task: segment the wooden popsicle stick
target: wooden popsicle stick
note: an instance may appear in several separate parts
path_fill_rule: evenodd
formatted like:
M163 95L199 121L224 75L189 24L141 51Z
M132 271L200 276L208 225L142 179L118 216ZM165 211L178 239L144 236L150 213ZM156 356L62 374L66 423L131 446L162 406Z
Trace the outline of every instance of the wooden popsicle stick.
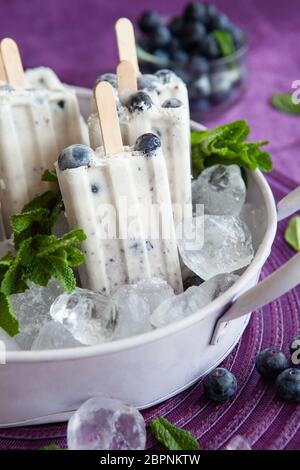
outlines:
M115 96L113 88L108 82L103 81L97 84L94 90L95 98L99 116L105 152L106 155L113 155L123 151L123 145L116 105Z
M22 63L18 47L15 41L9 38L6 38L1 41L0 46L0 50L3 64L6 77L6 81L13 86L24 86L25 82L24 72Z
M121 18L115 23L115 28L120 62L126 60L132 63L135 69L137 76L139 73L139 69L136 48L135 37L133 25L129 19L125 18Z
M138 87L137 86L137 78L135 69L132 63L126 60L119 62L117 68L117 73L118 89L119 95L121 102L125 102L129 95L137 92Z
M1 53L0 56L0 81L8 82L7 81L7 79L4 67L4 64L3 63Z

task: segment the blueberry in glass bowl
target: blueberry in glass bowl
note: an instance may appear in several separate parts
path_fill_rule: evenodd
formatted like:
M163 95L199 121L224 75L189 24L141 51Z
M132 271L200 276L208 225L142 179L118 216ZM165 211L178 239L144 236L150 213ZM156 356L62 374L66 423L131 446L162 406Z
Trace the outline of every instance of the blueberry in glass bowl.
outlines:
M231 22L229 18L217 9L214 5L200 2L193 2L187 4L180 15L170 18L164 18L154 11L147 11L142 14L139 20L140 34L137 47L140 65L143 73L153 73L160 69L165 68L171 69L186 82L188 88L191 114L196 119L208 119L221 113L239 99L245 87L246 69L245 61L247 50L247 40L244 32Z

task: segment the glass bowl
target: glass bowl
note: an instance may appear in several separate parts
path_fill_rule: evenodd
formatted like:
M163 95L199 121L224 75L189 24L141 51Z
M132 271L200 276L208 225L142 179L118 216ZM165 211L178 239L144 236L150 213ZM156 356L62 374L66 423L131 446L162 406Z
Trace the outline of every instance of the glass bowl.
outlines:
M204 64L194 56L187 63L181 64L158 57L144 50L139 46L137 46L138 57L142 73L153 73L160 69L168 68L172 70L185 81L188 89L191 115L194 120L209 120L221 114L235 103L241 96L245 88L246 72L246 59L248 47L246 43L231 55L210 61Z

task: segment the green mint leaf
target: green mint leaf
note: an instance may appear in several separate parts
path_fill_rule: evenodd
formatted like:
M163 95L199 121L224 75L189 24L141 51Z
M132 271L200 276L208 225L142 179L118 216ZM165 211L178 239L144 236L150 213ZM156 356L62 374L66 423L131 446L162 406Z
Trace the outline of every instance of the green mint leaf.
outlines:
M48 284L52 277L52 264L46 259L40 258L42 259L40 259L36 257L35 259L28 268L27 271L27 279L33 282L38 285L45 287Z
M223 57L227 57L235 52L235 50L231 34L228 32L224 30L216 30L212 33L216 40L220 50Z
M294 250L299 251L300 251L300 216L295 216L290 220L288 225L285 231L284 237L286 241Z
M41 248L39 251L39 256L45 257L53 253L59 249L65 249L74 245L80 243L86 239L86 236L83 230L79 229L76 229L71 231L59 239L53 235L46 237L40 236L36 238L38 244Z
M66 247L67 261L68 266L73 267L75 267L81 265L85 260L85 254L75 247L68 247L67 249Z
M67 450L69 449L65 449L57 445L52 444L54 445L49 445L41 448L38 450L47 451L62 451Z
M12 229L15 235L18 235L25 231L36 222L42 222L49 215L49 211L43 208L35 209L17 214L12 215L10 219Z
M14 336L19 333L19 329L18 322L15 316L10 298L0 291L0 326L5 332L11 336Z
M56 261L52 263L50 259L49 263L50 262L52 266L53 277L55 277L60 284L64 290L65 292L69 293L73 292L76 287L76 279L74 275L74 273L71 267L67 266L66 263Z
M54 206L57 200L57 195L52 191L47 191L41 195L36 197L33 199L27 204L26 204L22 210L22 212L26 212L41 208L50 209Z
M46 169L48 170L45 170L42 176L42 181L47 182L51 182L58 183L58 179L55 171L53 171Z
M169 450L199 450L200 446L198 442L194 436L188 431L179 428L170 423L167 419L161 417L153 420L150 425L155 438Z
M273 107L278 110L286 113L296 115L300 115L300 103L297 104L292 102L292 95L288 93L283 93L279 94L275 94L271 97L270 101Z
M191 135L191 144L192 164L195 175L197 175L207 167L218 164L229 165L236 164L242 168L245 167L253 171L258 168L264 171L271 171L272 167L272 163L271 156L266 152L261 150L261 147L269 143L267 141L251 142L246 141L250 130L248 125L244 120L240 120L209 130L197 132L193 131Z

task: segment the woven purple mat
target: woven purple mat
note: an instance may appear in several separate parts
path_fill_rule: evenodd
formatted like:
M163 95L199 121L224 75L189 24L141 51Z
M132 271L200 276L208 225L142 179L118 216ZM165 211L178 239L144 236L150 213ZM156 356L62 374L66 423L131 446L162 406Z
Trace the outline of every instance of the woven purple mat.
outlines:
M231 437L239 433L247 438L254 449L300 449L300 405L287 404L276 398L274 386L264 381L254 369L255 355L262 349L272 346L279 348L288 354L288 348L291 338L300 331L300 287L252 314L250 322L239 343L222 364L236 375L239 385L237 394L231 402L221 405L216 405L204 398L201 381L186 391L159 405L143 412L146 422L157 416L165 416L172 422L193 432L196 436L204 449L222 449ZM49 444L57 444L66 448L66 424L47 425L4 430L0 430L0 449L36 449ZM283 240L283 234L287 221L280 223L275 243L270 257L263 268L262 277L265 277L278 268L294 254ZM276 198L278 200L295 187L296 183L275 171L268 178ZM149 432L148 447L154 448L155 444Z

